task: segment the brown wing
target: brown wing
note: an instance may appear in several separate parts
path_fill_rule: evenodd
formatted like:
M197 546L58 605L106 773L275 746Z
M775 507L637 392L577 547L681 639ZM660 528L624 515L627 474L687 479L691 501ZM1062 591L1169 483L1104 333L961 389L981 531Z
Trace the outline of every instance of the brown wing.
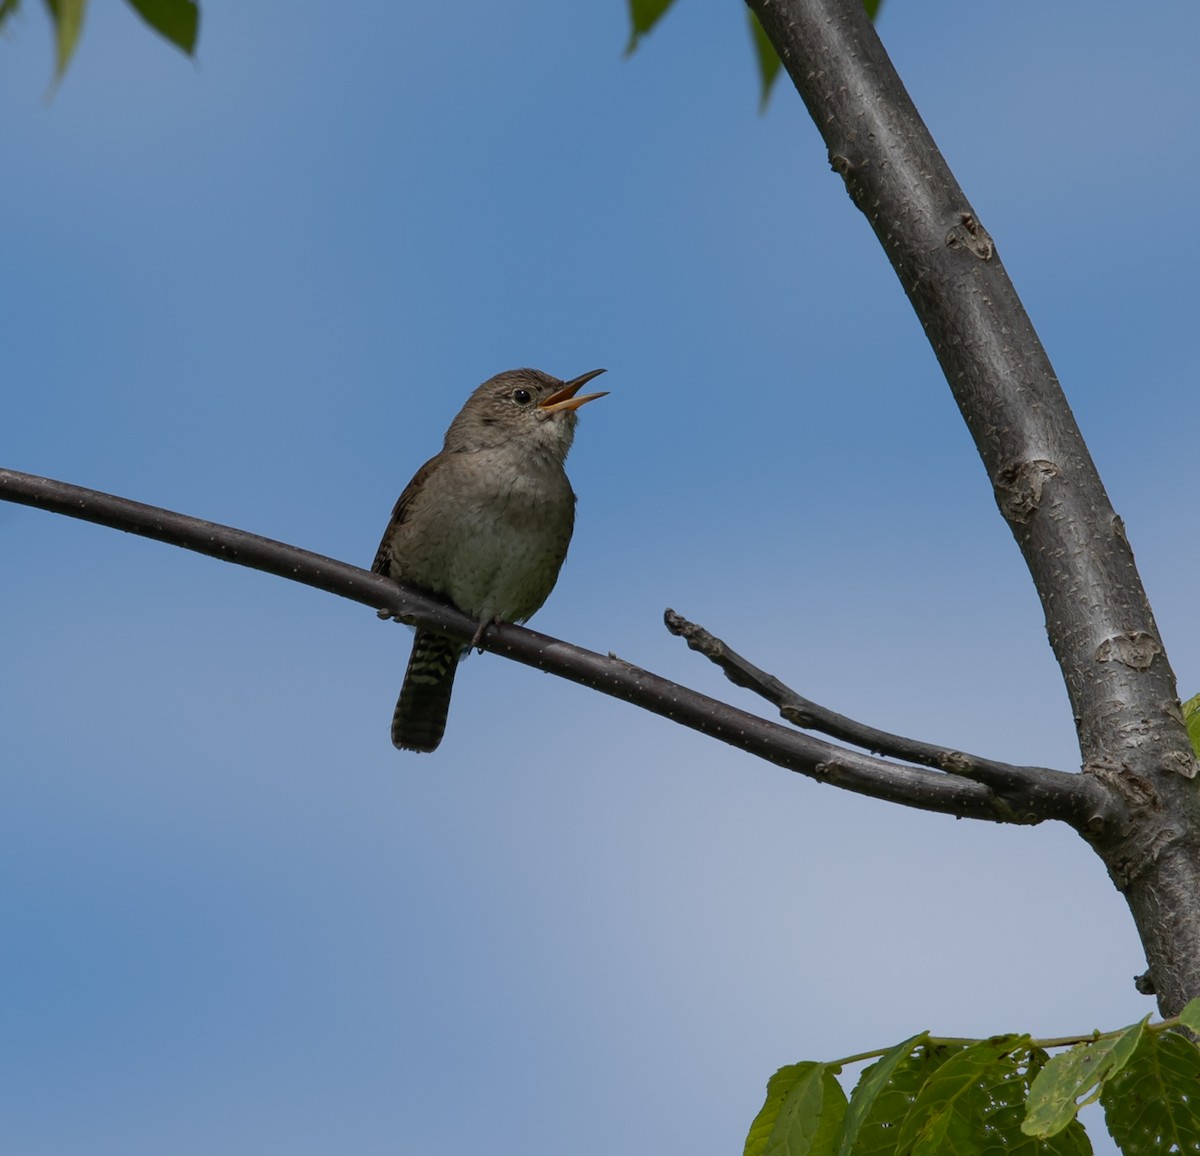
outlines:
M416 496L423 487L427 478L435 467L437 457L426 462L417 472L401 494L396 503L372 564L372 572L390 576L392 552L392 539L396 528L406 520L410 509Z

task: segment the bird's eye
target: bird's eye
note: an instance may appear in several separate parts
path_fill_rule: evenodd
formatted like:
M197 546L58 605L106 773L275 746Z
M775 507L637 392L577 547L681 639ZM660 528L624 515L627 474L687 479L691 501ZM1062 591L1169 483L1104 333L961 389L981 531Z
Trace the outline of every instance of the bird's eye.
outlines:
M527 405L532 399L530 392L522 388L518 388L513 391L511 395L514 401L521 405Z

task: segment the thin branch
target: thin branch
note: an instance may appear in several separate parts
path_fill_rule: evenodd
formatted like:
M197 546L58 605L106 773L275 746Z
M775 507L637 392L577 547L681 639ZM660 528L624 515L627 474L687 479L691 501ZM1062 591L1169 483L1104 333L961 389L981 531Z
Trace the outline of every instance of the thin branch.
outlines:
M684 639L688 646L719 666L732 683L758 694L779 708L782 718L803 729L813 730L875 753L982 781L1000 792L1025 790L1041 776L1064 773L1042 767L1018 766L883 731L834 712L799 694L731 649L725 642L671 610L667 610L663 620L671 633Z
M1088 1033L1048 1038L1027 1038L1022 1046L1047 1050L1094 1044L1105 1039L1111 1040L1129 1030L1127 1026L1105 1032L1094 1029ZM981 1042L978 1038L964 1037L941 1037L925 1033L920 1037L915 1037L913 1046L928 1045L970 1046ZM891 1048L886 1047L858 1053L829 1062L831 1067L843 1067L884 1056ZM1161 1033L1181 1026L1179 1016L1173 1016L1156 1023L1144 1023L1144 1030L1149 1033Z
M482 639L483 648L638 706L790 770L865 795L925 810L992 821L1027 824L1054 818L1080 827L1102 814L1107 799L1087 777L1050 771L1019 794L998 791L980 782L923 768L899 765L839 747L752 715L615 658L601 655L516 625L490 627ZM0 497L145 536L306 584L387 612L409 623L469 640L477 624L453 607L423 593L345 563L258 535L104 493L0 468Z

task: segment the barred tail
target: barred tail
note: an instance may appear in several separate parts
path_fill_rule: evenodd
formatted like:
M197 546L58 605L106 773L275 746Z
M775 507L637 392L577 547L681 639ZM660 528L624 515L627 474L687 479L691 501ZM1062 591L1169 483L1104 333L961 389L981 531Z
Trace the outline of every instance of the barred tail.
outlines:
M444 733L456 670L462 648L461 643L441 635L417 631L411 656L392 720L391 737L395 748L429 753L436 749Z

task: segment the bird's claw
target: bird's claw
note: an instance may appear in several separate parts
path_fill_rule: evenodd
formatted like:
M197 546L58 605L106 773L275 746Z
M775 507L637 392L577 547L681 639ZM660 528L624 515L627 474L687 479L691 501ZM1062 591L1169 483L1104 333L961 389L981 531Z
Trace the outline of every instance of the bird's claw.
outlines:
M482 640L487 631L493 624L497 624L501 621L499 617L488 620L484 620L479 623L475 632L468 646L468 651L475 650L482 654L483 650L481 644Z
M403 615L399 613L393 612L387 609L380 609L376 612L378 618L382 620L390 620L401 624L405 624L405 619Z

